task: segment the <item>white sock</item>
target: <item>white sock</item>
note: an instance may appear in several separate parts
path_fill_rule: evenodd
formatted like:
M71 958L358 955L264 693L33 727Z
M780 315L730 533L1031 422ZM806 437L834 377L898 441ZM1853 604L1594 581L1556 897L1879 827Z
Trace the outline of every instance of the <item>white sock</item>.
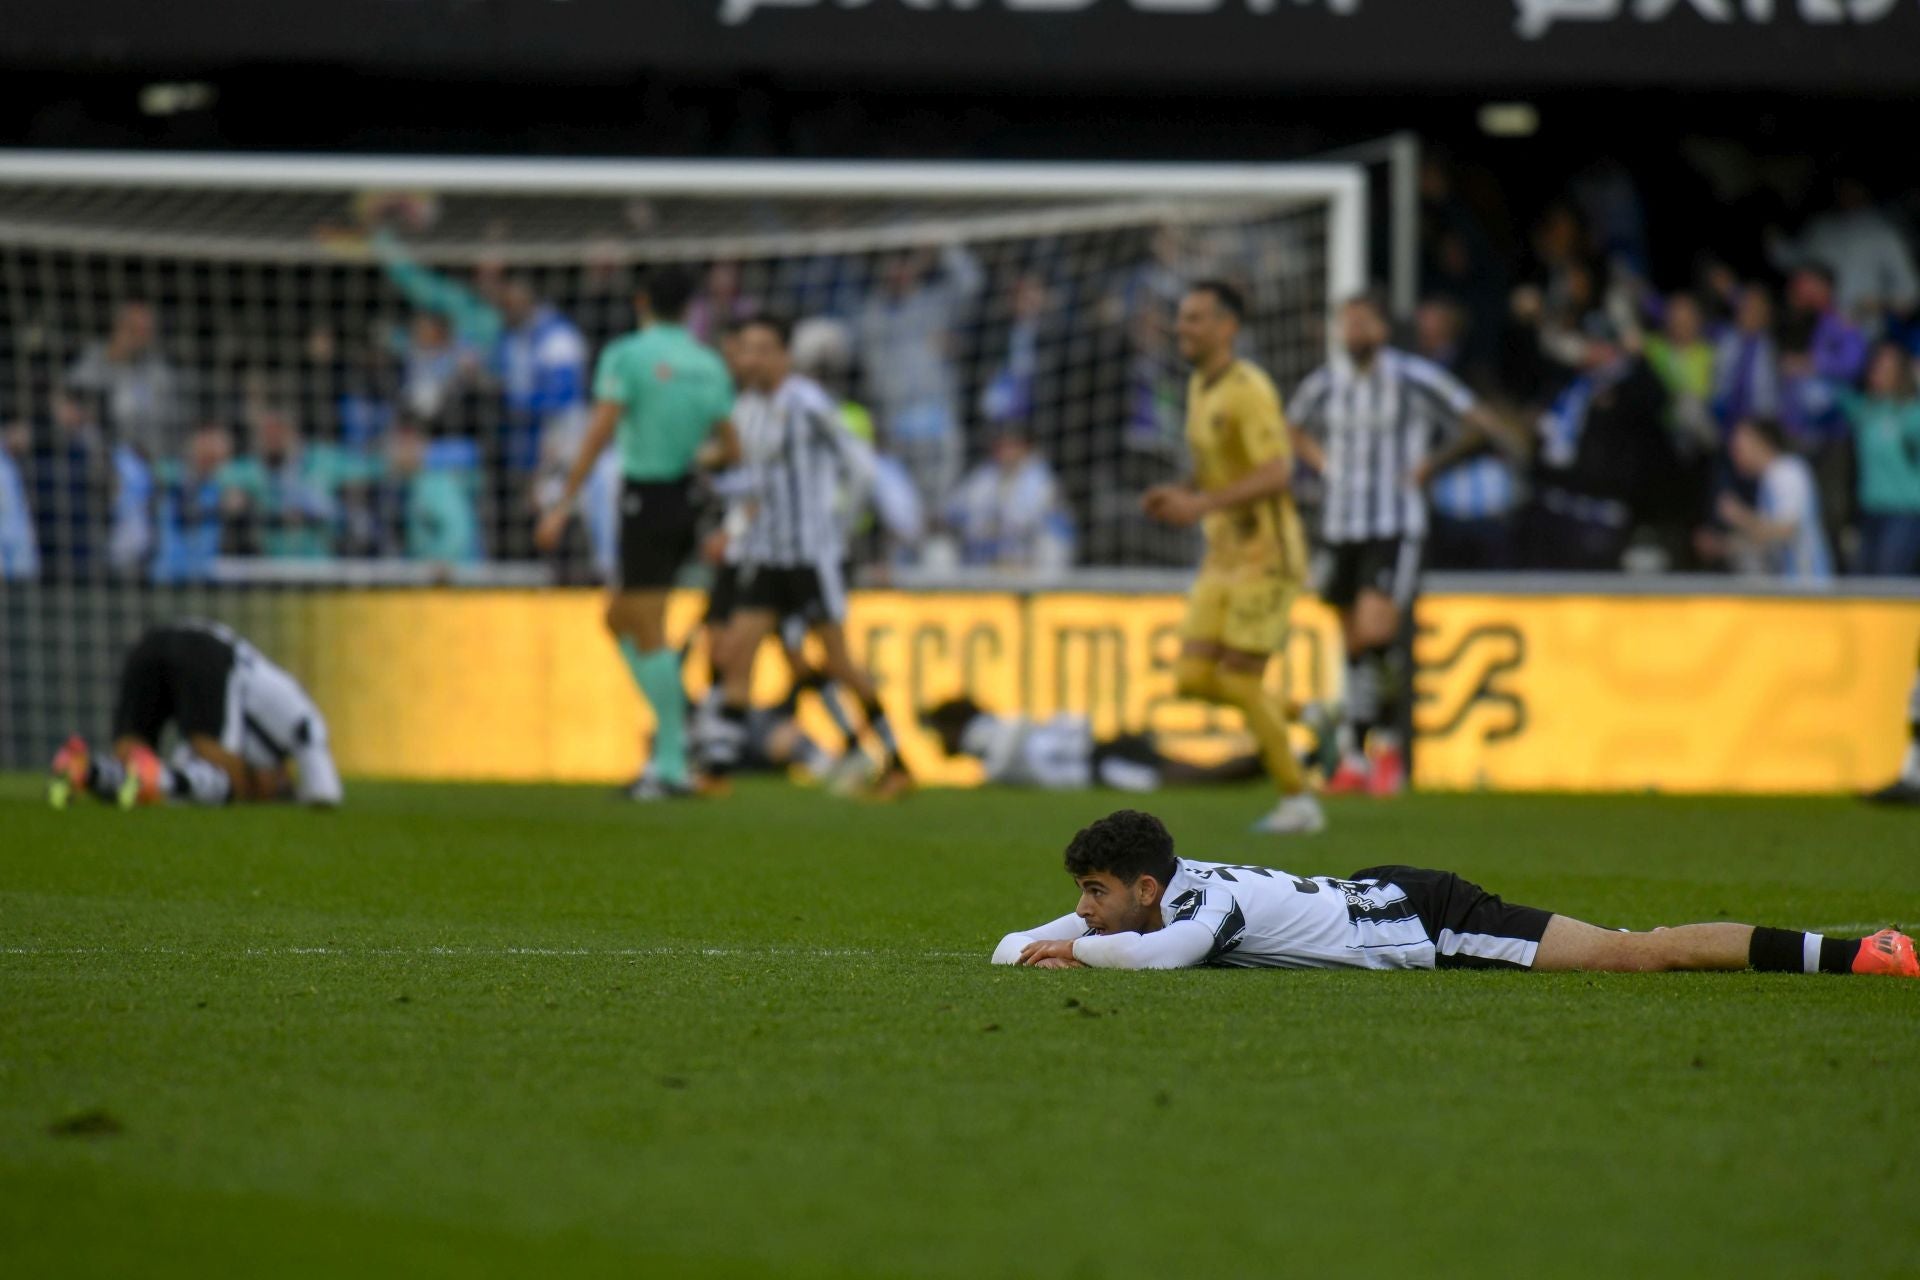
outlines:
M182 745L174 753L168 765L169 775L166 788L167 797L174 799L187 799L198 805L211 806L225 805L230 799L232 791L231 779L224 769L206 760Z

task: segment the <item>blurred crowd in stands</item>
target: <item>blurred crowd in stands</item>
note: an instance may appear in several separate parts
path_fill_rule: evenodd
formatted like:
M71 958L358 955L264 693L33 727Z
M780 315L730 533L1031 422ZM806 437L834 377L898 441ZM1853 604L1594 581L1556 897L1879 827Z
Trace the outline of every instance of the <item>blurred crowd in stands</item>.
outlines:
M1515 448L1483 454L1431 479L1432 564L1440 569L1741 572L1816 581L1833 574L1920 575L1920 297L1912 233L1860 184L1843 181L1794 234L1769 234L1765 269L1740 274L1707 245L1690 280L1653 280L1645 220L1629 174L1600 164L1534 221L1524 255L1499 253L1441 164L1428 164L1422 190L1422 298L1400 344L1452 369L1514 425ZM533 559L529 528L585 430L594 353L633 324L631 277L613 263L527 273L499 260L456 271L425 266L391 229L375 229L363 245L380 278L362 316L314 305L270 361L241 339L234 354L183 358L173 338L185 308L164 293L120 292L96 334L9 355L16 382L0 413L0 579L197 581L231 558L410 560L443 567ZM1184 375L1170 349L1171 313L1200 256L1188 234L1143 229L1099 271L1063 271L1043 254L947 244L838 260L770 301L755 290L765 266L713 261L687 323L705 341L771 301L809 316L795 343L801 366L828 385L882 458L871 514L860 518L862 558L872 572L913 564L1049 571L1072 565L1180 565L1193 547L1139 519L1136 495L1183 470ZM1256 320L1301 314L1299 282L1318 266L1278 241L1243 251L1234 265L1253 288ZM612 557L611 462L561 567L565 579L590 582ZM1323 340L1311 327L1292 337L1296 365Z

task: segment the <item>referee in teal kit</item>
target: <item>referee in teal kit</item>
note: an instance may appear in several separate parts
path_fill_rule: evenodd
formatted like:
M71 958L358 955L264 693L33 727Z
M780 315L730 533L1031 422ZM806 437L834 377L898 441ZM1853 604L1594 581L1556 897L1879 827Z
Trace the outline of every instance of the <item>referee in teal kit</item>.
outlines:
M694 276L683 268L669 267L649 273L636 298L642 328L605 348L594 373L594 415L558 503L541 515L535 534L535 546L548 553L559 545L579 490L609 441L617 440L623 473L618 580L605 618L637 686L655 712L658 728L651 763L629 794L636 800L668 799L692 794L686 751L685 701L678 652L667 644L664 615L669 591L695 548L697 515L691 481L697 466L729 463L736 451L729 420L735 389L721 357L686 330L681 320L695 289Z

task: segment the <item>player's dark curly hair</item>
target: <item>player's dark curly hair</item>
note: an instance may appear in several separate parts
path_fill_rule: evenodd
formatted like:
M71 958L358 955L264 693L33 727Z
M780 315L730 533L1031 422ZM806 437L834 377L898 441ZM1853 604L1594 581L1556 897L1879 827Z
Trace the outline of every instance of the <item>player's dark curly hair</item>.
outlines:
M1116 811L1077 832L1064 853L1066 869L1076 878L1105 872L1130 885L1149 873L1165 886L1177 869L1173 838L1158 818L1144 812L1129 809Z

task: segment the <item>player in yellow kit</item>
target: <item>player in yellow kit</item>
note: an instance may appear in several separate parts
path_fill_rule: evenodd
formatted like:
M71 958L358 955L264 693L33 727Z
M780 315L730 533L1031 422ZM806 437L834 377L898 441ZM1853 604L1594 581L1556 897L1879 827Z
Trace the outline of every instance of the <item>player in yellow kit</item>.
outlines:
M1285 704L1265 689L1264 675L1272 655L1285 647L1292 602L1306 579L1306 542L1290 491L1293 465L1290 439L1274 385L1261 368L1235 356L1235 342L1245 317L1245 302L1237 287L1222 281L1202 281L1188 290L1180 305L1176 333L1181 354L1193 367L1188 399L1187 436L1195 465L1192 485L1156 485L1142 500L1150 518L1175 526L1203 525L1207 550L1190 598L1177 674L1180 695L1238 709L1260 746L1261 758L1280 795L1277 804L1254 828L1276 834L1311 834L1325 828L1324 814L1305 782L1289 741Z

